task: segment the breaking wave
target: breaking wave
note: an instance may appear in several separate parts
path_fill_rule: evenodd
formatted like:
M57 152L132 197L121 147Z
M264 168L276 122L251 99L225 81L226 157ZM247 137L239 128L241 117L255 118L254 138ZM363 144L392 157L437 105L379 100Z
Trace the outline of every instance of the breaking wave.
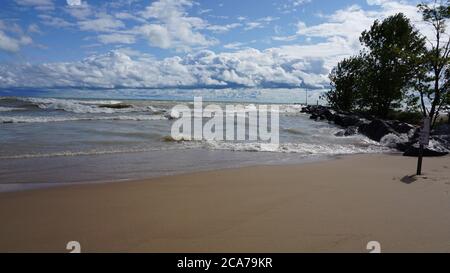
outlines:
M16 103L24 106L25 107L36 107L42 110L59 110L72 113L81 114L108 114L119 113L142 112L148 112L152 113L163 111L151 106L139 106L116 100L83 100L67 99L45 98L25 98L16 97L12 98L2 98L2 101L8 103Z
M9 107L4 107L0 106L0 112L6 112L17 111L21 111L26 110L25 108Z
M258 152L268 152L291 153L296 153L310 155L342 155L351 154L374 153L380 153L389 151L390 149L384 146L370 144L366 146L350 144L321 144L299 143L283 143L279 145L275 145L268 143L238 143L216 142L208 142L206 146L213 149L237 151Z
M160 120L164 120L168 118L162 115L117 115L115 116L100 116L78 117L74 117L66 116L62 117L46 116L32 117L34 116L0 116L0 123L41 123L54 122L77 121L84 121L107 120L120 120L139 121Z

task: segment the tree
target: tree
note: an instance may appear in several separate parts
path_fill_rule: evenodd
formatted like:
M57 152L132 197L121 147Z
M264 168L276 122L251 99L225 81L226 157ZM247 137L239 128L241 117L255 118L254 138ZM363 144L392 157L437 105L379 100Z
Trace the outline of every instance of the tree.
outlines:
M360 41L364 47L358 56L347 59L339 63L337 67L330 73L331 89L326 96L329 103L336 108L349 111L354 109L368 111L377 116L386 117L392 109L398 107L405 98L407 91L415 83L414 79L417 73L415 64L421 60L425 52L425 40L403 14L399 13L382 21L375 21L369 30L365 31L361 34Z
M363 32L360 38L361 43L366 47L363 51L364 58L367 63L367 69L365 70L368 88L370 93L366 94L365 101L369 106L372 113L381 117L385 117L391 109L399 107L401 102L405 99L405 95L409 89L413 86L416 75L415 64L422 58L425 53L425 40L406 17L401 13L386 18L381 24L377 19L369 30Z
M450 58L450 36L446 33L447 23L450 17L450 10L449 3L436 0L429 4L423 3L418 5L419 10L422 14L423 20L429 24L433 31L433 37L427 39L429 46L423 60L422 65L426 70L418 79L419 83L418 90L420 97L421 108L424 116L428 116L432 122L432 126L435 125L440 113L449 103L450 75L449 66Z
M360 72L363 67L364 63L363 59L359 56L355 57L351 57L340 62L331 72L329 76L331 83L331 90L325 94L325 97L331 106L337 110L346 111L353 111L358 104L360 86L361 78L360 80L361 74Z

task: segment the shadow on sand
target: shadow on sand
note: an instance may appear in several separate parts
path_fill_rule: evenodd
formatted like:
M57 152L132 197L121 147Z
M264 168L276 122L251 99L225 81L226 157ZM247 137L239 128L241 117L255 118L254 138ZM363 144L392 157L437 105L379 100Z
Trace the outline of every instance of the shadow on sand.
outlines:
M406 184L410 184L416 181L417 181L416 175L411 175L407 176L404 176L400 181Z

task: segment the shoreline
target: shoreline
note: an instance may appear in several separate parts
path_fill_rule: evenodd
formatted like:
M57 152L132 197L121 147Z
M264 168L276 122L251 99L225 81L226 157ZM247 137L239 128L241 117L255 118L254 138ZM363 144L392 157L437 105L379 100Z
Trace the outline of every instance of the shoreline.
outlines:
M3 223L0 229L0 252L66 252L65 246L67 242L75 240L81 243L83 252L317 252L367 252L366 245L369 241L379 241L383 252L450 252L450 216L448 212L450 205L450 157L426 158L424 162L424 176L414 177L416 158L408 158L397 155L373 154L344 156L337 159L293 165L259 166L207 171L124 182L66 186L26 191L0 193L0 217Z
M354 154L332 155L322 155L318 154L307 156L299 156L298 162L290 163L283 162L277 163L264 163L256 162L244 165L240 167L232 166L224 166L210 167L205 169L195 170L188 169L177 172L174 172L163 174L150 175L145 177L134 177L111 179L85 180L70 182L36 182L10 183L0 184L0 194L3 193L15 192L30 191L53 188L56 187L64 187L116 183L120 183L137 181L146 180L164 177L169 177L181 175L191 174L214 171L231 170L240 169L249 167L280 166L293 166L314 163L324 162L350 156L361 155L370 155L370 153L365 154ZM268 152L260 151L255 153L272 153ZM395 152L391 152L383 154L396 154ZM246 153L252 153L254 152L243 152ZM130 155L134 153L126 153ZM88 158L91 155L87 155Z

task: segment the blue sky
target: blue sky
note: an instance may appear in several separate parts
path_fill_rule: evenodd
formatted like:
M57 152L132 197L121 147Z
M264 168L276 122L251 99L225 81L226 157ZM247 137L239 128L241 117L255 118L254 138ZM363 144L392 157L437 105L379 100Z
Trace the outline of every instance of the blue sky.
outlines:
M207 0L159 0L155 1L127 0L106 1L92 0L3 0L0 12L0 87L34 87L39 88L62 87L129 88L202 87L294 87L327 88L327 73L339 60L360 50L358 35L376 19L381 19L398 12L403 12L421 27L420 17L416 12L417 1L365 0L330 1L326 0Z

